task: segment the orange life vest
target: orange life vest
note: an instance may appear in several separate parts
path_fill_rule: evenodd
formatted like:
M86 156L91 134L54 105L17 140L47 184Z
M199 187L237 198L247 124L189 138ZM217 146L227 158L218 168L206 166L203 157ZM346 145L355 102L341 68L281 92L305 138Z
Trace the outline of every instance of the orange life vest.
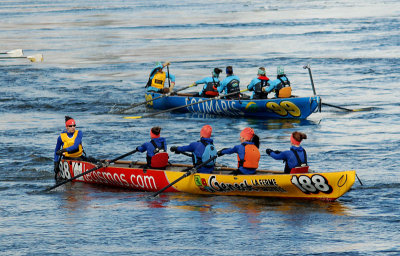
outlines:
M258 148L253 144L242 144L245 148L245 153L244 158L242 161L237 155L238 161L238 167L242 166L245 168L252 168L257 169L259 164L260 157L260 153Z

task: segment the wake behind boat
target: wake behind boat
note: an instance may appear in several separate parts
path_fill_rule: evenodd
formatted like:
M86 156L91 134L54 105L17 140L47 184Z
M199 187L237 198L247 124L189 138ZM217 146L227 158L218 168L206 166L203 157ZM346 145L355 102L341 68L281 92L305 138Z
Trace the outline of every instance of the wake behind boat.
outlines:
M350 190L355 181L356 171L323 172L291 174L284 174L278 171L259 170L253 175L234 175L228 174L234 169L226 167L217 167L212 174L196 173L181 180L172 186L165 190L165 192L182 192L194 194L211 195L230 195L264 197L299 199L315 199L327 201L334 201ZM95 170L75 179L75 181L103 185L126 188L138 191L156 192L165 187L182 176L191 165L179 164L174 164L167 166L165 170L149 169L143 168L146 163L126 161L116 161L115 163L97 169L95 163L75 160L63 160L60 164L61 176L66 179L79 175L92 168L96 168Z
M235 116L270 119L305 119L314 112L316 111L321 101L320 96L282 98L260 99L229 99L217 98L213 99L200 97L193 97L193 94L188 93L162 97L162 93L146 92L145 96L148 107L160 110L166 110L174 108L178 108L175 111L183 113L191 112L227 116Z

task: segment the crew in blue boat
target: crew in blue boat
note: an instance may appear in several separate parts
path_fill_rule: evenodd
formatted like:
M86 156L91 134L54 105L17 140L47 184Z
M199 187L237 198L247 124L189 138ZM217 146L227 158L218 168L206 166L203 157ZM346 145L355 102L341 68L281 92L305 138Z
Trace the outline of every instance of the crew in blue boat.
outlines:
M54 165L55 179L58 180L59 178L59 165L62 155L66 159L80 159L85 160L83 155L84 153L82 145L83 132L76 129L76 124L75 120L71 117L65 115L65 123L66 129L58 136L56 145L54 153Z
M306 152L304 148L299 145L303 139L307 139L307 135L300 132L296 131L292 133L290 139L292 147L289 150L281 152L279 151L274 151L271 149L266 149L266 153L276 160L283 160L285 163L284 173L293 173L295 168L302 167L306 168L302 168L303 172L308 172L307 160L307 156Z
M222 71L222 70L218 68L214 68L212 72L212 76L210 77L206 77L193 83L194 85L203 84L205 85L203 87L199 94L200 97L205 97L210 98L218 96L219 94L217 89L220 85L219 75Z
M175 76L169 73L169 70L167 73L163 71L163 68L170 65L169 61L165 63L158 62L156 66L151 72L149 76L149 79L146 85L147 91L150 92L165 93L172 92L173 89L175 84ZM167 79L170 81L170 86L169 88L165 87L165 83Z
M260 67L257 73L258 77L253 79L247 87L249 91L253 91L253 93L251 97L251 99L267 99L269 94L265 92L265 89L268 85L269 78L266 75L266 71L264 67Z
M268 93L275 91L275 94L276 98L287 98L291 97L291 92L292 92L289 79L287 77L282 66L278 66L277 69L277 79L273 80L274 81L269 80L269 87L265 89L265 92Z
M249 127L246 128L240 133L240 140L241 144L237 145L232 148L226 148L218 151L218 156L221 156L225 154L230 154L237 153L238 165L238 169L230 173L235 175L242 174L255 174L257 168L258 168L260 157L259 147L260 143L259 141L259 137L255 134L253 129Z
M167 146L166 139L160 136L161 128L157 126L151 128L150 133L150 138L151 138L150 142L147 142L136 148L139 152L143 152L147 151L146 158L147 168L151 168L164 169L168 164L168 159L169 157L167 151Z
M233 94L225 98L229 99L236 99L240 97L240 81L239 77L233 74L233 70L232 66L227 66L226 69L226 78L222 81L220 86L218 88L218 92L220 93L224 92L224 94Z
M193 154L192 161L193 159L193 166L197 166L208 160L213 157L217 156L217 151L213 143L213 139L211 139L212 129L211 125L204 125L200 132L200 140L196 142L193 142L186 146L182 146L178 147L174 146L170 148L171 152L174 152L178 154L182 152L192 152ZM215 160L213 160L206 165L199 168L198 171L200 173L210 173L214 170Z

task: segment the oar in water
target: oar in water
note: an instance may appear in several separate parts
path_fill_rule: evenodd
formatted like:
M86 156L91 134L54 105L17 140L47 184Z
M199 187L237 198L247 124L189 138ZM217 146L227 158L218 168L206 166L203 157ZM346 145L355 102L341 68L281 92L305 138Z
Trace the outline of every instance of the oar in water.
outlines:
M106 166L107 165L103 165L103 163L99 163L101 164L97 164L96 167L95 167L84 172L71 178L61 182L51 187L44 190L46 192L51 190L60 186L76 179L89 173ZM138 150L136 149L132 151L118 157L109 161L107 161L108 164L116 161L132 154L136 153Z
M179 106L165 110L150 114L141 116L130 116L124 117L122 118L129 119L138 119L143 118L150 117L164 113L187 107L198 104L214 100L217 100L221 98L238 94L238 92L233 92L235 93L229 93L224 95L218 96L217 97L199 101L185 105L181 106ZM244 89L239 92L244 92L248 90L249 89Z
M158 99L169 96L171 95L172 91L171 93L167 93L155 98L150 99L143 102L138 103L134 104L133 103L130 107L123 110L122 111L121 113L127 112L126 111L139 106ZM188 86L177 90L175 91L173 91L173 93L176 93L187 89L197 85L198 84L192 84Z
M369 111L373 109L373 107L369 107L357 109L350 109L334 105L326 103L321 102L321 104L327 106L343 110L350 112L367 111ZM314 84L311 72L311 68L309 64L306 65L302 67L305 69L308 69L309 74L312 87L314 96L316 96L316 93ZM319 105L319 112L321 112L321 108Z
M23 56L23 50L21 49L16 49L14 50L13 50L5 52L0 52L0 54L8 55L8 57L19 57Z
M43 55L41 54L34 54L36 55L26 56L11 57L0 57L0 59L15 59L24 58L28 59L32 62L39 62L43 61Z
M320 104L327 106L339 109L350 112L367 111L369 111L373 109L373 107L369 107L356 109L350 109L334 105L326 103L321 102L323 103Z
M155 197L164 191L178 182L183 179L197 172L198 169L206 165L217 158L219 156L215 156L213 157L199 165L194 167L190 169L183 175L179 178L174 181L166 186L160 190L153 194L153 197Z

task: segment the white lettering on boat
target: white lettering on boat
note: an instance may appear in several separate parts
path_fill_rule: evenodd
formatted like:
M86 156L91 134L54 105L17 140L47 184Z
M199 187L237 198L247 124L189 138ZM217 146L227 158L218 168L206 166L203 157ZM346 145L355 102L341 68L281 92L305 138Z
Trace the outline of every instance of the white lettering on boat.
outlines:
M201 99L203 98L186 98L185 101L185 105L190 104L195 104L190 106L189 107L188 105L187 110L191 112L198 112L210 114L217 114L236 115L240 115L240 110L235 106L236 102L233 100L217 100L205 101Z
M145 175L138 175L132 174L127 181L126 175L122 173L118 174L118 173L105 172L100 170L94 171L88 174L84 175L86 181L96 183L106 184L125 187L129 187L137 189L148 190L156 190L157 188L155 180L153 176Z

